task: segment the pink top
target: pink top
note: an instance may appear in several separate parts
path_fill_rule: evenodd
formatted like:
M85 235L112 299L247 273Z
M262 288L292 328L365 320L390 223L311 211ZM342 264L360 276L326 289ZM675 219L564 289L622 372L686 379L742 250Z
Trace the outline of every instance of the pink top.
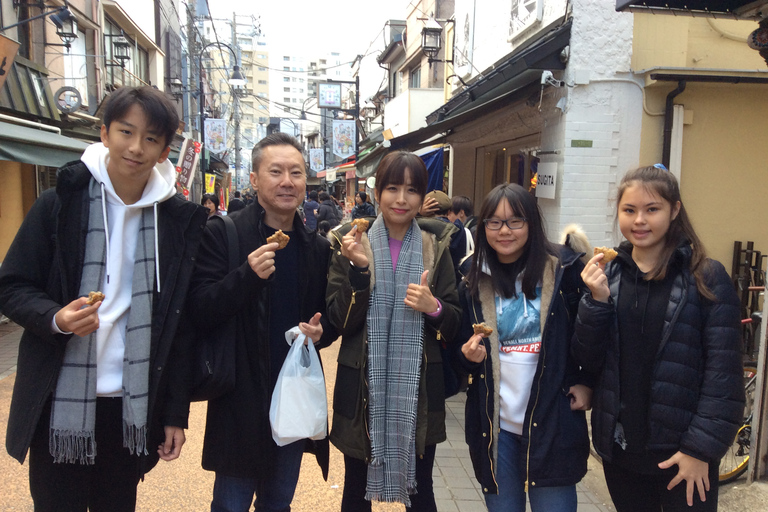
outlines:
M397 263L402 246L402 241L389 237L389 246L393 268L393 273L396 269ZM426 313L432 317L437 317L442 309L442 305L439 300L440 299L435 298L438 303L438 311L431 313Z

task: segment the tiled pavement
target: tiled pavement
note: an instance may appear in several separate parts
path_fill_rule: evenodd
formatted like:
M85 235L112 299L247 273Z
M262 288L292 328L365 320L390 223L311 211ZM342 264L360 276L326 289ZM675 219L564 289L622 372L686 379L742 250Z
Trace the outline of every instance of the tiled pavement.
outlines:
M434 488L439 512L473 512L486 510L482 494L474 477L464 437L464 395L460 395L447 400L447 428L448 440L438 445L434 470ZM23 330L13 323L3 322L0 326L0 380L15 373L19 341ZM606 496L601 474L599 478L594 478L597 485L588 487L588 477L577 486L579 503L578 512L604 512L614 510L612 506L607 506L598 496L601 492Z

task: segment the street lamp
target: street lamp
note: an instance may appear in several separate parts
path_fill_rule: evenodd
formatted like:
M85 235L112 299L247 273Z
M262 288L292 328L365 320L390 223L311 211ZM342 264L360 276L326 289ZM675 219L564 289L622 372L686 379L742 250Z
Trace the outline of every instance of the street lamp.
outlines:
M422 31L421 46L422 51L428 58L430 64L435 61L453 63L452 59L443 61L435 58L442 47L442 34L443 28L439 22L456 24L453 19L443 20L438 20L431 17L426 20L425 26Z
M200 122L200 129L201 141L204 146L205 142L204 110L205 102L204 87L202 69L202 63L203 55L208 47L215 46L224 46L232 53L235 63L232 74L229 78L228 83L234 87L244 86L246 82L245 78L240 71L240 67L237 64L237 55L231 46L225 43L217 42L213 42L204 46L201 50L198 57L199 71L200 76L199 81L199 100Z
M64 46L69 51L71 44L77 37L77 22L75 17L69 9L66 0L64 5L42 13L42 14L31 17L17 23L4 27L0 28L0 32L28 23L35 20L49 16L56 27L56 33L62 40L64 44L48 43L44 44L48 46Z

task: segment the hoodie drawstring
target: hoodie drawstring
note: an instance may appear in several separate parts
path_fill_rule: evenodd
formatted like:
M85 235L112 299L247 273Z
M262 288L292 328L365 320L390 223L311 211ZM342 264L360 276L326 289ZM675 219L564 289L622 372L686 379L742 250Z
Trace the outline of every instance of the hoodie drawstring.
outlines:
M156 275L157 289L158 295L161 291L160 280L160 275L159 244L159 237L158 230L159 232L158 215L158 203L156 200L153 205L154 209L154 234L155 242L154 240L155 250L155 267Z
M109 283L110 277L110 269L109 265L110 259L110 239L108 219L107 214L106 193L105 186L102 181L100 184L102 204L102 208L103 222L105 231L106 241L106 275L107 279L106 282Z

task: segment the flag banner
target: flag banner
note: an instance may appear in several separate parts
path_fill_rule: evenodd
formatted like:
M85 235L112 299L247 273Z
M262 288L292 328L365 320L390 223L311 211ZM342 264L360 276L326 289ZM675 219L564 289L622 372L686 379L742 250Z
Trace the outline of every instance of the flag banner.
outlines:
M333 120L333 153L342 158L346 158L355 154L356 148L356 127L354 121L338 120Z
M211 194L214 193L215 189L215 175L213 174L207 174L206 172L205 177L205 189L207 194Z
M223 119L212 119L205 119L205 147L213 153L219 154L227 149L227 122Z
M200 142L186 138L182 144L176 167L178 181L183 187L188 188L193 180L194 175L200 155L201 147Z
M310 165L310 169L315 172L321 171L325 168L324 157L324 148L309 148Z

